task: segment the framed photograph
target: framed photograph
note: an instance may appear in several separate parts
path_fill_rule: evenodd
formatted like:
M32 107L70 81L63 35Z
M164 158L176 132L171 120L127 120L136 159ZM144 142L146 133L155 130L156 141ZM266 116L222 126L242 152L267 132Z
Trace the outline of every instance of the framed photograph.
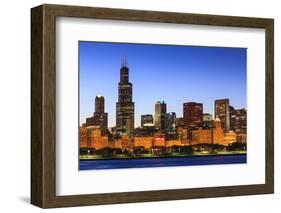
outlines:
M31 9L31 194L31 204L44 208L171 200L274 193L274 19L192 14L56 5L42 5Z

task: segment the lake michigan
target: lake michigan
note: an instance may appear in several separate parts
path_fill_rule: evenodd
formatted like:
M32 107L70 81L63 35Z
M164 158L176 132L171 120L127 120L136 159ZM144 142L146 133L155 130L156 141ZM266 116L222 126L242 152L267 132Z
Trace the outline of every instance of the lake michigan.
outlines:
M226 155L204 156L194 156L182 157L150 158L128 159L115 159L81 160L79 162L79 170L91 170L110 169L133 168L161 167L180 166L185 166L206 165L229 164L238 164L247 163L247 158L246 154L236 154L234 155Z

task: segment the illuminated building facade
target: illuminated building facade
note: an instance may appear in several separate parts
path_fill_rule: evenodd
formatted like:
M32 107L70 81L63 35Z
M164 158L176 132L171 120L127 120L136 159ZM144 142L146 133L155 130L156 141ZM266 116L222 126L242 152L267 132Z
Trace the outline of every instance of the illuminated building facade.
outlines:
M247 143L247 135L245 134L237 134L237 138L236 136L237 140L237 142L240 143L245 143L243 144Z
M200 129L198 130L193 130L192 132L192 136L191 145L203 144L204 142L204 144L208 143L211 144L212 142L212 130L206 130Z
M230 121L229 104L229 99L218 99L220 100L215 100L215 117L217 117L218 116L221 122L222 127L224 130L224 132L228 132L230 129Z
M169 112L171 113L166 113L165 118L165 125L164 123L165 129L165 133L168 134L175 134L176 132L176 113L174 112Z
M213 123L212 139L212 143L217 144L224 144L224 129L222 127L222 123L218 116L217 115Z
M152 147L153 145L153 137L135 137L134 140L134 147L145 147L143 148L148 149Z
M129 82L129 69L127 65L127 61L125 60L124 60L121 67L120 72L120 81L118 85L118 101L116 104L116 132L123 135L125 134L130 135L134 129L134 103L132 100L132 83Z
M108 136L102 136L101 131L100 129L94 126L88 126L87 128L86 126L87 132L87 147L89 148L93 148L97 150L104 148L109 146ZM80 141L81 139L81 134L80 136Z
M187 128L182 127L178 127L177 129L177 133L178 139L179 139L185 144L189 145L188 135L188 131Z
M230 131L224 134L224 145L229 145L229 144L237 142L237 134L235 132L231 131Z
M177 139L178 140L174 139L176 140L170 140L166 141L166 147L177 146L182 146L183 145L181 140Z
M80 148L86 148L88 147L87 134L87 127L80 127L79 130L79 138Z
M235 119L233 121L233 131L234 131L239 134L246 134L247 132L247 113L246 109L238 109L236 110L235 111Z
M192 130L196 130L197 129L202 128L203 122L203 104L201 103L192 102L188 102L183 104L183 111L184 125L188 130L188 138L191 139L192 137Z
M204 129L192 130L192 136L191 145L204 144L220 144L222 145L228 142L231 142L232 144L233 140L236 140L236 133L235 135L231 133L227 135L225 135L224 131L221 126L221 122L219 118L217 116L216 118L213 122L213 124L211 129ZM225 136L227 137L225 141Z
M183 104L183 108L184 122L185 127L188 128L195 129L199 127L202 127L203 119L203 104L201 103L192 102L188 102Z
M210 129L212 128L213 120L212 115L208 113L204 113L203 116L203 129Z
M146 115L141 115L141 127L152 126L153 126L153 115L149 114L144 114Z
M162 135L157 135L157 133L154 137L153 142L153 147L157 147L162 146L164 147L166 145L165 141L166 141L164 136Z
M157 103L156 101L155 108L155 127L160 130L163 131L165 127L165 119L167 108L167 106L165 102L163 100L162 102L158 101Z

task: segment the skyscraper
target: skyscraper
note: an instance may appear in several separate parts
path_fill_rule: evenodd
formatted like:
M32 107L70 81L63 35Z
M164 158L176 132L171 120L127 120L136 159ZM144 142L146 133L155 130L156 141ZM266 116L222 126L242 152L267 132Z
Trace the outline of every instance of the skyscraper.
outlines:
M127 65L127 61L123 60L120 71L120 81L118 84L118 101L116 104L116 132L122 134L130 135L134 129L134 103L132 100L132 83L129 82L129 69Z
M88 118L86 118L86 126L100 126L98 127L102 130L102 134L106 129L107 131L108 125L108 114L104 112L104 105L105 101L103 96L99 95L98 94L95 98L95 111L93 116Z
M160 130L163 131L165 127L165 117L167 109L166 103L163 100L162 102L158 101L157 101L155 105L155 127Z
M98 113L104 113L104 106L105 100L104 102L104 97L100 95L97 95L95 98L95 112Z
M174 112L169 112L171 113L166 113L165 118L165 134L168 135L174 135L176 132L176 113Z
M229 104L229 99L218 99L220 100L215 100L215 117L217 117L218 116L221 122L221 125L224 130L224 132L228 132L230 129L230 121Z
M183 104L184 125L186 128L191 129L196 129L200 127L202 127L203 121L203 104L201 103L192 102L188 102Z
M203 128L206 129L210 129L212 126L212 122L213 124L212 119L212 115L208 113L204 113L203 116Z
M239 109L235 110L235 119L233 124L233 128L232 130L239 134L244 133L242 134L246 134L247 132L247 110L243 108L244 109Z

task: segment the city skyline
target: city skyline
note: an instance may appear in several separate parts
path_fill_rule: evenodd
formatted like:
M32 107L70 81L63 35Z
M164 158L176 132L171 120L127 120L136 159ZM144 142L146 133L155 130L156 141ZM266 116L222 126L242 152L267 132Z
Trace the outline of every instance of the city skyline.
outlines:
M136 44L127 44L92 42L79 42L80 94L80 125L86 121L86 117L93 115L95 105L94 104L95 97L99 94L105 97L105 110L108 114L108 126L112 127L116 125L116 103L118 100L118 90L119 72L121 65L122 53L125 52L128 59L128 67L130 71L130 81L133 85L133 100L135 103L135 127L141 126L141 115L148 114L154 115L154 109L156 101L165 101L167 104L167 112L175 112L177 117L183 117L183 103L188 102L196 102L203 103L203 112L212 114L214 117L214 101L217 99L229 98L231 106L235 108L246 108L246 48L240 48L199 47L189 46L156 45ZM105 62L110 60L110 64ZM169 87L169 82L173 88ZM167 58L171 60L163 60Z

